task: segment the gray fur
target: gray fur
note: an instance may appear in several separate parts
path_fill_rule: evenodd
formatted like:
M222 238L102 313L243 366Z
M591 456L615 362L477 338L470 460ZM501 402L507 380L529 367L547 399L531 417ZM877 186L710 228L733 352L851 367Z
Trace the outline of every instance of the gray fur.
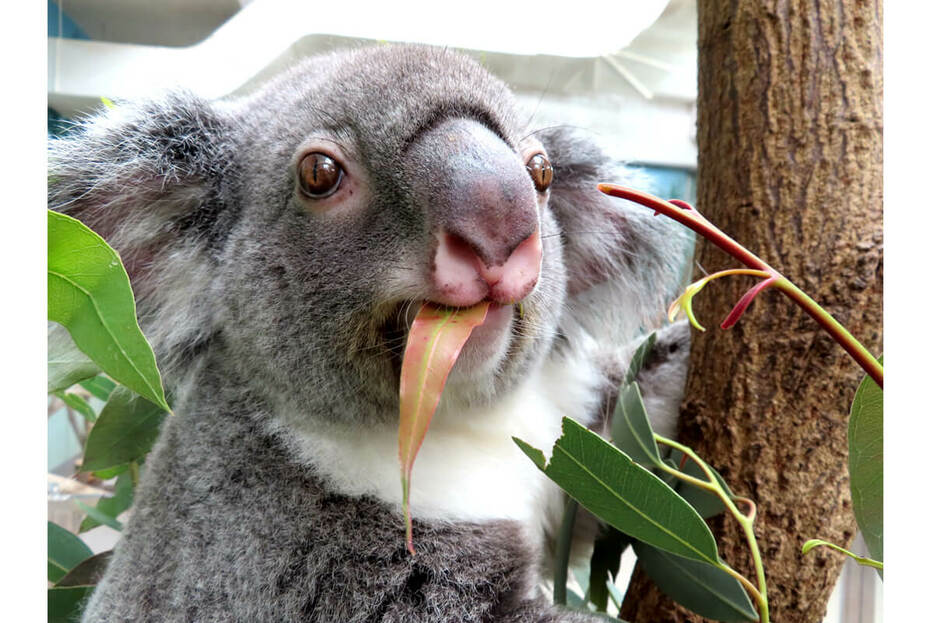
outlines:
M374 498L343 495L295 450L297 440L327 426L347 430L391 425L398 416L398 356L384 331L408 305L426 297L423 281L435 196L451 211L457 198L440 187L426 195L424 181L441 167L410 147L428 130L451 117L475 120L516 150L526 134L507 87L471 60L452 52L413 46L379 46L311 58L247 97L211 103L181 92L142 103L119 102L117 108L87 121L79 133L50 147L50 207L72 214L102 234L122 255L137 294L139 315L175 399L175 410L149 458L125 536L86 613L85 621L580 621L587 616L553 609L536 592L539 543L515 522L415 521L416 557L406 554L399 509ZM546 361L575 352L611 358L642 330L655 324L662 302L675 288L685 240L677 229L647 210L602 196L595 188L597 181L625 181L625 172L586 141L561 128L537 133L555 167L555 182L540 208L544 258L538 286L525 300L505 364L482 383L449 384L444 400L463 409L497 405ZM310 211L296 191L295 154L309 140L337 141L358 165L364 208L344 213Z
M660 435L673 439L677 437L677 424L680 407L683 398L688 368L690 349L690 325L686 319L659 329L656 342L636 380L643 396L645 405L653 430Z

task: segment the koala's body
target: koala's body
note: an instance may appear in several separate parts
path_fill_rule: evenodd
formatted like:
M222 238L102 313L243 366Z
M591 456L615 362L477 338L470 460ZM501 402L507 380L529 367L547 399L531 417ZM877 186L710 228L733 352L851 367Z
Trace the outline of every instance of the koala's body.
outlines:
M552 608L537 587L542 552L561 505L561 494L511 442L514 435L549 451L565 415L597 428L629 344L656 319L677 282L686 239L677 228L639 207L605 197L596 190L597 181L625 181L623 170L589 142L559 127L529 134L505 85L463 55L426 47L382 46L311 58L249 96L212 103L184 93L142 103L122 103L50 148L50 206L85 221L120 251L136 291L141 321L176 403L146 466L126 532L85 613L84 621L585 621L589 615ZM411 496L416 555L405 550L397 440L399 367L407 329L422 301L465 307L484 300L492 302L486 322L474 332L454 368L414 469Z

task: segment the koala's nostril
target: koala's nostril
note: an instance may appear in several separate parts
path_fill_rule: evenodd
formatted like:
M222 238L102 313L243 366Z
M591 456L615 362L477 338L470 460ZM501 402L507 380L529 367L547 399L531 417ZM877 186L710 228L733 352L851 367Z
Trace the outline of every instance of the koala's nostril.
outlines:
M529 294L535 286L540 274L542 258L542 247L540 233L537 229L533 234L524 240L514 249L505 263L500 267L495 267L495 271L488 269L488 273L484 274L481 268L481 274L491 287L490 297L495 301L503 304L517 302ZM495 276L496 280L492 281L487 278Z
M440 302L454 306L470 306L488 298L498 303L509 304L519 301L530 293L536 284L540 273L542 254L541 238L538 230L516 245L503 263L491 265L485 263L470 244L461 237L442 230L439 234L432 270L432 280Z

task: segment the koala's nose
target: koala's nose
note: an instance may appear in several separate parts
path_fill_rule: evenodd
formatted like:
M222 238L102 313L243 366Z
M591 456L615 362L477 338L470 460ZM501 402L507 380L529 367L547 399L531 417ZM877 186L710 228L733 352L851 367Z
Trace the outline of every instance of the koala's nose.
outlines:
M444 230L439 232L432 273L432 278L441 302L454 306L471 306L487 298L499 304L510 304L521 300L531 292L539 278L542 256L541 233L537 230L511 247L500 262L483 260L477 250L477 246L463 237Z
M514 149L488 127L472 119L450 118L425 131L414 140L408 152L406 162L414 197L424 211L432 237L429 272L433 299L440 303L455 306L469 306L488 298L496 303L509 304L519 301L530 293L538 281L542 258L538 197L526 167Z

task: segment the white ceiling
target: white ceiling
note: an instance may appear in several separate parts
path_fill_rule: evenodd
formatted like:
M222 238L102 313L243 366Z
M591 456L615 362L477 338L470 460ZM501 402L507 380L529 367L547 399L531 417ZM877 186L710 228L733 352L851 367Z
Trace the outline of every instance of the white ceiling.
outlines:
M240 0L57 0L57 4L87 35L90 39L109 42L164 46L187 46L199 43L241 9Z
M332 27L318 16L322 6L309 0L122 0L61 0L60 5L92 40L49 38L49 105L67 116L99 106L101 96L116 98L141 97L163 89L182 86L211 98L246 91L298 58L343 45L384 39L378 19L370 19L371 31ZM616 0L616 5L658 3L641 18L651 24L635 37L619 32L622 40L631 42L618 52L584 57L502 51L515 41L499 45L500 51L466 47L465 51L481 58L485 66L508 82L542 120L575 118L575 123L627 146L619 157L692 167L696 157L693 136L696 87L696 0ZM572 25L567 15L542 9L541 1L535 5L538 18L548 20L552 28ZM438 32L411 28L395 40L432 41ZM598 33L582 25L577 31L596 37ZM611 15L593 10L596 21ZM372 32L369 37L347 37L354 33ZM468 44L469 34L459 35Z

